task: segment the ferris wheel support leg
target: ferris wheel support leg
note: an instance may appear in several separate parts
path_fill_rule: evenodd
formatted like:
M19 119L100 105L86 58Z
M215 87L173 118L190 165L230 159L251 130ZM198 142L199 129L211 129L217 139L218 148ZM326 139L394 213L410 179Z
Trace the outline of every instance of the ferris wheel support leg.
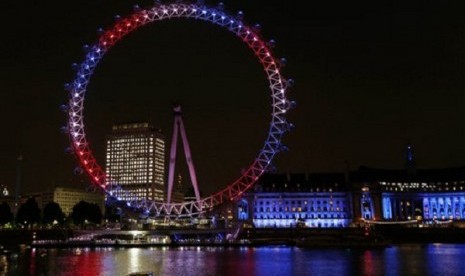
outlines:
M173 134L171 143L170 156L169 170L168 179L167 202L169 205L171 202L171 198L173 186L176 159L177 145L178 133L179 121L177 116L176 115L174 122L173 130Z
M196 201L200 203L200 196L194 165L190 149L185 130L182 118L179 118L179 125L181 133L181 137L183 141L183 145L186 159L192 184L195 193Z

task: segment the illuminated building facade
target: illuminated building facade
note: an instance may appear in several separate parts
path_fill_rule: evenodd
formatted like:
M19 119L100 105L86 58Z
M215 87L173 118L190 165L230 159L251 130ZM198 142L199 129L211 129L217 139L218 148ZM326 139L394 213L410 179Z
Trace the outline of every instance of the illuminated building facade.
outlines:
M147 123L132 123L126 124L113 125L111 134L107 136L106 149L106 165L107 185L115 186L116 185L124 191L113 188L113 195L125 200L151 200L164 201L165 187L164 183L165 175L165 140L160 130L156 129Z
M352 173L354 202L362 202L354 208L356 218L360 218L391 221L421 220L425 221L444 220L465 220L465 167L440 169L416 170L414 175L410 174L404 170L387 170L362 167L357 171ZM364 197L374 204L363 206Z
M427 224L460 221L465 221L465 167L438 169L417 169L413 153L413 148L409 145L406 149L404 169L391 170L370 168L362 166L358 170L344 173L298 174L265 174L259 181L255 188L236 203L236 210L235 218L252 224L256 227L346 227L353 223L357 224L363 221L373 223L411 223L422 222Z
M346 185L344 174L274 174L264 175L256 186L254 191L250 192L237 203L237 219L252 222L255 227L276 227L276 228L301 226L310 227L346 227L352 222L351 197Z

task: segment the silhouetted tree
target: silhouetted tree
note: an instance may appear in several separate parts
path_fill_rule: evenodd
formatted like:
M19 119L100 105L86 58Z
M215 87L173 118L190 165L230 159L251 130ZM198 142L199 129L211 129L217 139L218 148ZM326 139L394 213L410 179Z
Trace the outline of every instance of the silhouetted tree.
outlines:
M27 225L34 225L32 224L37 223L40 221L40 217L41 211L35 199L36 198L29 198L28 200L19 207L16 217L16 222L19 223Z
M79 201L73 208L71 215L72 221L73 219L74 224L83 226L86 220L89 222L95 223L96 224L100 224L102 219L102 213L100 208L97 204L85 202L86 201Z
M105 214L104 216L108 221L113 222L119 221L121 212L121 209L118 209L118 207L110 205L105 205Z
M3 225L13 221L13 214L9 205L5 202L3 202L0 206L0 224Z
M61 208L58 203L54 202L50 202L44 207L43 212L43 223L47 224L51 224L52 223L56 220L59 224L63 224L65 216Z
M89 210L90 218L89 216L89 221L94 223L96 224L100 224L102 220L103 216L102 212L100 208L97 204L91 202Z

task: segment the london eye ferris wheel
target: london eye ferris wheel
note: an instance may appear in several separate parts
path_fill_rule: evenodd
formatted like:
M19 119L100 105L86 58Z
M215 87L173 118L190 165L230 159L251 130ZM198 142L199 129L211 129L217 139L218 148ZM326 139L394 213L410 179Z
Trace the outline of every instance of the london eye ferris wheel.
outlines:
M107 183L114 183L106 174L93 155L86 136L83 111L86 91L94 70L102 58L114 45L128 34L148 24L175 18L194 19L208 22L222 27L230 32L243 41L255 55L262 66L269 85L272 109L267 138L256 157L237 179L217 192L203 198L189 202L178 203L147 201L129 201L125 203L129 206L140 208L154 216L174 216L179 217L196 215L207 211L220 204L240 197L245 191L253 186L262 174L268 170L275 155L286 148L281 142L283 135L294 126L286 120L286 112L295 106L295 102L287 99L287 90L293 84L293 80L283 78L281 70L286 61L273 57L274 40L264 41L260 34L258 25L250 26L243 22L243 13L239 11L235 16L226 12L221 2L215 7L208 6L200 2L194 3L179 2L167 4L156 3L152 7L145 9L135 6L132 14L118 19L112 26L105 30L100 30L100 36L94 44L84 46L86 53L84 59L80 64L72 64L76 71L75 77L71 83L65 84L65 88L69 93L69 100L65 108L67 115L67 125L65 129L70 138L71 147L83 172L87 174L93 184L105 191L111 197L112 191Z

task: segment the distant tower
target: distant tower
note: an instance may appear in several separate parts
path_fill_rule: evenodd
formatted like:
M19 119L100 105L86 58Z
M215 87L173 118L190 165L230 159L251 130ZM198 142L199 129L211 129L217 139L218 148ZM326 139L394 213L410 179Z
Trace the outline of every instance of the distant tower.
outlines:
M414 156L413 146L409 143L410 144L407 144L405 151L405 168L409 176L415 176L416 174L416 162Z
M20 193L21 181L22 172L21 171L22 162L23 158L22 155L19 155L17 158L17 172L15 190L15 201L18 202Z
M182 176L179 172L177 179L177 184L176 188L177 192L178 192L182 193L183 189L182 188Z
M171 198L171 202L178 203L180 203L184 201L184 195L183 191L182 184L183 179L181 174L179 173L178 173L175 187L173 184L173 189Z
M107 185L117 185L129 193L115 191L114 195L124 200L154 200L162 202L164 200L165 150L165 140L160 130L156 129L146 122L113 125L111 134L107 135L106 148L106 165Z

